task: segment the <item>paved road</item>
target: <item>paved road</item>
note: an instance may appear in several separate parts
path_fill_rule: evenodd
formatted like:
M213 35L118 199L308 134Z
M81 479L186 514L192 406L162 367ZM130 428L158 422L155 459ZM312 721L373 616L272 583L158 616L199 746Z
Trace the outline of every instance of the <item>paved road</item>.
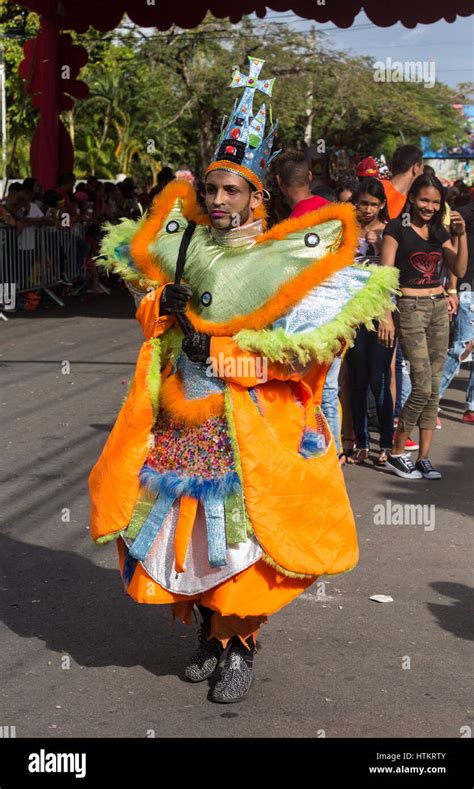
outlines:
M193 628L172 624L168 607L138 605L125 594L119 574L115 544L97 547L89 536L87 476L103 445L125 393L142 337L128 294L114 290L114 294L33 313L14 313L8 323L1 322L2 512L0 589L1 611L1 725L15 726L17 737L215 736L296 737L459 737L461 728L472 722L467 683L469 626L472 622L472 456L473 427L461 425L465 372L448 392L443 430L437 433L433 459L444 469L443 481L406 483L370 465L344 471L359 528L361 559L356 569L312 588L262 627L254 687L243 705L218 706L207 701L207 685L190 685L179 678L180 667L194 644ZM426 504L424 523L402 523L377 523L378 506L394 505ZM391 595L393 602L379 603L369 600L372 594Z

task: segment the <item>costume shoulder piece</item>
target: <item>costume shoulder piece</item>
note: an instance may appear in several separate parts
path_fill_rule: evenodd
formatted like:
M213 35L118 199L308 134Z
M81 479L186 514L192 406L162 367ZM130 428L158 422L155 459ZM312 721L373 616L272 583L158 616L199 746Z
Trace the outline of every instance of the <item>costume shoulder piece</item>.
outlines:
M102 251L107 258L106 267L112 267L132 285L144 290L174 281L177 258L184 232L192 220L196 225L187 252L183 279L194 291L186 313L196 331L217 336L233 336L242 349L263 351L271 360L283 361L297 356L301 361L311 358L330 359L338 350L342 341L350 342L358 323L370 325L374 318L380 318L391 304L390 294L397 282L396 271L373 266L359 270L353 264L358 238L358 229L353 206L335 202L301 217L281 222L255 239L255 243L243 246L221 244L211 235L209 218L200 211L192 185L186 182L176 181L169 184L155 200L150 214L138 224L126 220L117 226L107 226ZM272 151L278 121L272 122L265 103L254 110L254 101L257 91L268 99L272 94L274 79L259 79L264 60L248 56L248 75L234 68L230 88L243 90L228 119L224 120L208 173L218 170L229 171L242 177L258 190L263 190L264 178L270 164L280 151ZM261 206L254 214L254 219L264 219L264 210ZM267 130L267 113L271 124Z
M308 336L339 316L338 335L345 338L350 326L380 317L390 303L390 292L396 285L396 271L375 266L355 267L353 263L358 236L358 228L353 207L348 204L330 204L296 219L283 221L259 236L252 247L223 247L211 236L208 217L200 211L193 188L187 183L175 181L169 184L155 200L151 213L137 224L128 220L117 226L106 226L106 235L102 249L109 259L107 264L127 279L144 287L155 287L174 280L177 257L183 234L191 219L197 223L187 253L183 279L194 291L187 314L196 330L217 336L235 336L241 346L252 350L266 350L270 358L284 360L286 348L290 354L299 353L302 339L301 356L317 356L315 338ZM340 314L350 306L345 319Z

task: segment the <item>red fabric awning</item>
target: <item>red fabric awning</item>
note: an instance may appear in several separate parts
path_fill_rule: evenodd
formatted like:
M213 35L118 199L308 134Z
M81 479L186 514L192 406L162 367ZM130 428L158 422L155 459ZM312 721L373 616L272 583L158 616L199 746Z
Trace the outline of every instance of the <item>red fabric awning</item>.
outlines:
M347 29L362 10L375 25L387 27L401 21L406 27L413 27L418 23L430 23L443 19L452 23L458 16L467 16L474 13L474 0L453 0L448 4L443 0L398 0L394 5L378 0L328 0L327 4L319 5L316 0L273 0L268 7L258 0L233 0L228 4L218 3L214 0L186 0L181 4L158 0L151 3L126 0L17 0L19 4L42 15L41 33L38 39L39 53L35 62L38 69L36 83L29 88L40 92L36 104L40 109L39 125L31 147L31 161L32 171L46 189L56 187L58 173L71 170L73 157L72 144L60 120L60 112L65 103L62 94L64 87L59 76L58 63L61 39L59 31L74 30L83 34L90 26L103 32L115 29L120 23L125 14L139 26L167 30L174 24L183 29L198 27L209 11L215 18L228 18L235 24L244 16L255 12L262 19L268 11L285 12L292 11L300 17L322 23L328 22Z
M228 4L203 0L195 0L179 4L157 0L156 4L138 3L134 0L115 0L108 2L97 0L20 0L20 4L38 13L57 17L62 30L73 29L82 33L90 26L102 31L113 30L126 13L133 22L144 27L152 26L165 31L173 24L189 29L198 26L209 10L216 18L228 18L233 22L238 22L242 16L254 13L264 18L266 11L283 12L293 11L296 15L322 23L331 22L340 27L349 28L359 12L363 11L376 26L386 27L401 21L406 27L412 28L418 23L430 23L443 19L451 23L459 16L468 16L474 13L474 0L452 0L448 3L444 0L400 0L390 3L379 0L331 0L325 5L318 5L316 0L274 0L268 5L256 0L235 0Z

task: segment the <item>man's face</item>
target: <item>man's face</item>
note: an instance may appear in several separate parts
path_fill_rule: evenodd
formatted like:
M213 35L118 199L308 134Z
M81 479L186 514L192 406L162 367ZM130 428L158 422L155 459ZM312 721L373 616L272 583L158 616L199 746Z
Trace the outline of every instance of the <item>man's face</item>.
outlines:
M217 170L208 174L205 181L205 204L213 227L217 229L228 229L241 226L253 221L253 211L262 203L263 195L262 191L254 191L243 177L223 170Z

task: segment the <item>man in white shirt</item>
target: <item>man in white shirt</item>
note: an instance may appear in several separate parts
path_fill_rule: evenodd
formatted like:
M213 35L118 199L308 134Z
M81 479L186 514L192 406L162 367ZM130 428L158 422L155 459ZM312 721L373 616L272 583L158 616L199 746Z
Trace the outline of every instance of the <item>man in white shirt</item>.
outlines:
M30 184L26 182L22 189L23 203L22 214L16 216L23 226L23 227L17 238L18 262L20 269L18 279L20 287L27 287L35 284L34 266L37 258L36 251L36 239L35 226L44 222L43 212L34 201L34 191Z
M18 237L18 249L23 252L32 252L35 248L35 227L38 223L37 220L43 217L43 213L36 203L30 202L28 211L21 220L25 225ZM28 220L33 220L32 222Z

